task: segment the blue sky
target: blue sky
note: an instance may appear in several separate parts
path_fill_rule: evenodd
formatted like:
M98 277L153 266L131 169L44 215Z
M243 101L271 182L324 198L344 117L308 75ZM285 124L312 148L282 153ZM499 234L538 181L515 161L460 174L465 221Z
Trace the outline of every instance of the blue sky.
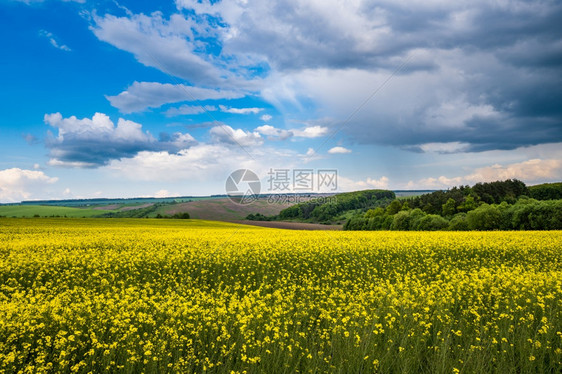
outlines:
M194 195L222 194L229 173L244 167L255 171L265 183L270 169L337 169L339 191L373 188L434 189L516 177L530 184L562 180L562 3L554 1L335 1L258 0L236 1L107 1L9 0L0 2L1 59L0 65L0 203L36 199Z

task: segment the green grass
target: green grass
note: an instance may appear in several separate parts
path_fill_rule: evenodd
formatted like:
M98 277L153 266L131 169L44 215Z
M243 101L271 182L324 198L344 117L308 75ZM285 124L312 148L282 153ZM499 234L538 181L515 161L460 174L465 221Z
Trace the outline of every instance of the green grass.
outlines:
M109 212L116 212L113 210L97 210L86 208L79 208L55 206L31 205L7 205L3 206L0 206L0 216L11 217L32 217L36 215L43 217L59 216L74 217L94 217Z

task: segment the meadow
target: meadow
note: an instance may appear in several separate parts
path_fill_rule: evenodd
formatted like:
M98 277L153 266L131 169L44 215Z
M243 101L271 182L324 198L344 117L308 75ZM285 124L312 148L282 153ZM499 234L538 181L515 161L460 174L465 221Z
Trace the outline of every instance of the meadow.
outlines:
M178 372L247 373L471 373L490 372L505 373L560 373L562 366L562 231L524 232L308 232L272 229L196 220L110 219L22 219L0 218L0 373L103 372L144 373Z

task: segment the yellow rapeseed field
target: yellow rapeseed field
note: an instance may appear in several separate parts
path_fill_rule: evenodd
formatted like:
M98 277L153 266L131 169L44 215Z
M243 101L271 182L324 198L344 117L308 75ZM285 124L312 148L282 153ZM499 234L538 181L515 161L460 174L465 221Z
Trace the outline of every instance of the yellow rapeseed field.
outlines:
M0 219L0 373L118 372L133 373L194 372L245 373L374 373L482 373L561 372L562 364L562 232L313 232L278 230L192 220Z

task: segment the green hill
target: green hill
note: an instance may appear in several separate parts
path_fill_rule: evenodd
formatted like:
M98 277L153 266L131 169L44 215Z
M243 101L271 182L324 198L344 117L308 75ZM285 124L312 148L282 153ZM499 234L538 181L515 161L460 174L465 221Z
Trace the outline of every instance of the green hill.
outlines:
M528 187L530 193L530 197L539 200L553 200L562 199L562 182L557 183L547 183Z
M301 220L315 222L328 222L336 220L341 217L346 215L347 212L359 210L363 211L368 209L387 204L391 201L396 198L395 192L386 190L366 190L360 191L345 193L325 197L321 197L302 203L297 204L282 210L276 218L280 220Z

